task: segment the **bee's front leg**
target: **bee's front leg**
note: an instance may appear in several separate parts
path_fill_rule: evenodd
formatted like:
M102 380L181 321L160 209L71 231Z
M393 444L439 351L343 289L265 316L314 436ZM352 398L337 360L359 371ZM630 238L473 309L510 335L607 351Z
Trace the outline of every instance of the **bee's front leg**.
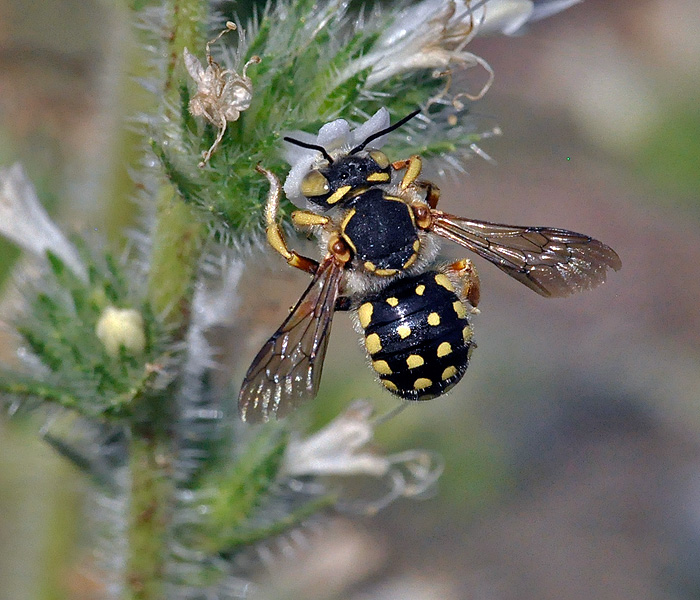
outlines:
M257 164L256 170L267 178L270 184L270 188L268 195L264 212L266 225L266 234L268 242L272 247L276 251L285 258L289 265L312 274L316 273L319 263L311 258L305 257L288 248L282 229L277 220L281 196L281 184L278 178L270 171Z

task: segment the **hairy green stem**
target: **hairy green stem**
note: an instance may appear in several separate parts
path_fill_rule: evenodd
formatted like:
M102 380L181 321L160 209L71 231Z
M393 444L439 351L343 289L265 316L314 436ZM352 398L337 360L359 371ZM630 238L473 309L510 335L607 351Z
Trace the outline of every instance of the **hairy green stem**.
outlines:
M133 428L130 451L131 493L128 528L128 553L125 597L131 600L164 600L165 566L168 556L168 533L172 516L174 485L170 471L173 455L171 435L172 413L161 410L154 395L153 406L146 407L147 421ZM165 182L159 191L148 287L149 301L154 311L164 316L174 328L176 337L184 337L189 320L194 281L206 233L205 227L170 184ZM163 89L164 97L163 110L168 111L178 105L178 81L184 73L182 54L184 46L195 48L203 46L208 4L203 0L172 0L166 4L172 28L168 37L168 62ZM165 119L166 127L177 127L179 115L171 114Z
M168 530L172 512L173 482L169 470L170 464L168 458L171 449L157 438L147 439L135 432L131 445L130 465L132 474L131 489L131 500L128 523L129 531L129 552L126 581L127 587L125 597L129 600L164 600L164 579L165 563L168 557L167 550Z

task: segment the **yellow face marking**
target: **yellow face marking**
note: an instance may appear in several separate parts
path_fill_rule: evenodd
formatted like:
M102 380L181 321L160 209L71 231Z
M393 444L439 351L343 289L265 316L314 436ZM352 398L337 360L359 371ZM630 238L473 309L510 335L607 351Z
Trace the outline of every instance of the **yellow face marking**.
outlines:
M425 363L424 358L420 356L415 354L411 354L413 355L408 356L406 360L409 369L413 369L423 365Z
M379 276L390 276L395 274L399 271L396 269L376 269L375 268L374 273Z
M373 367L376 372L381 375L388 375L392 374L392 370L387 362L383 360L379 360L377 361L373 361L372 364Z
M413 386L415 390L421 390L431 386L432 385L432 381L430 379L426 378L419 378L414 382L414 386Z
M437 356L441 358L448 355L452 352L452 348L450 343L448 342L442 342L438 347L437 352Z
M453 286L448 277L444 273L440 273L435 276L435 282L446 289L451 292L455 291Z
M457 370L455 366L448 366L443 372L441 377L443 381L444 380L450 379L452 377L457 374Z
M415 240L412 247L415 252L419 252L418 251L420 247L420 240L418 239L416 240Z
M438 313L437 312L434 312L430 313L427 319L429 325L434 326L436 326L440 324L440 317Z
M352 188L351 186L343 186L337 190L325 201L329 204L333 204L336 203L346 195Z
M381 382L384 386L387 389L393 392L394 392L398 391L398 387L391 381L382 378Z
M410 326L402 325L397 328L397 332L402 339L404 339L410 335L411 334L411 330Z
M399 301L396 297L390 297L386 299L387 304L391 305L389 306L395 307L398 305Z
M471 327L472 326L466 326L463 330L463 338L465 343L470 341L472 339L473 335L473 331Z
M389 181L390 177L388 173L378 172L379 173L374 173L368 176L365 180L372 182L382 182Z
M370 261L366 261L364 264L365 269L369 271L373 272L376 270L376 266L371 262Z
M467 314L467 310L463 303L460 300L453 302L453 307L459 319L463 319L466 318Z
M382 346L381 341L377 333L373 333L365 338L365 344L367 349L370 354L375 354L382 350Z
M358 310L358 315L361 326L366 329L371 322L373 311L373 307L372 303L368 302L362 304Z
M415 292L417 295L422 296L426 288L425 289L425 285L421 284L416 287Z

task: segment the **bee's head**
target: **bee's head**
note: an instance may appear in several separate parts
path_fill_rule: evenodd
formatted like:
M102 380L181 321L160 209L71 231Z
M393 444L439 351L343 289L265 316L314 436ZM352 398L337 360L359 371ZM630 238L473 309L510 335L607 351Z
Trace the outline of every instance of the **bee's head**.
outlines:
M324 166L309 171L301 181L301 192L311 202L326 210L336 205L345 198L353 197L355 193L380 183L389 183L391 176L389 158L382 152L378 150L370 150L357 154L348 154L340 157Z
M366 148L370 143L401 126L421 111L417 110L393 125L372 134L348 152L339 154L334 157L323 146L305 142L288 137L283 138L288 142L298 146L320 152L325 160L325 164L309 171L301 181L301 192L309 201L326 211L345 199L351 198L359 192L375 185L389 183L391 178L391 164L387 156L379 150Z

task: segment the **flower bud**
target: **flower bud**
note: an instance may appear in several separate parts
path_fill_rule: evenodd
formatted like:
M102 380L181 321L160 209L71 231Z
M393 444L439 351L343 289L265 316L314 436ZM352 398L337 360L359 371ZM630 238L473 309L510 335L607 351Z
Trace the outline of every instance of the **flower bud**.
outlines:
M120 309L110 306L105 309L100 317L96 326L96 335L104 345L107 352L110 356L117 356L122 346L130 352L139 353L144 350L146 340L145 336L143 319L141 313L134 309Z

